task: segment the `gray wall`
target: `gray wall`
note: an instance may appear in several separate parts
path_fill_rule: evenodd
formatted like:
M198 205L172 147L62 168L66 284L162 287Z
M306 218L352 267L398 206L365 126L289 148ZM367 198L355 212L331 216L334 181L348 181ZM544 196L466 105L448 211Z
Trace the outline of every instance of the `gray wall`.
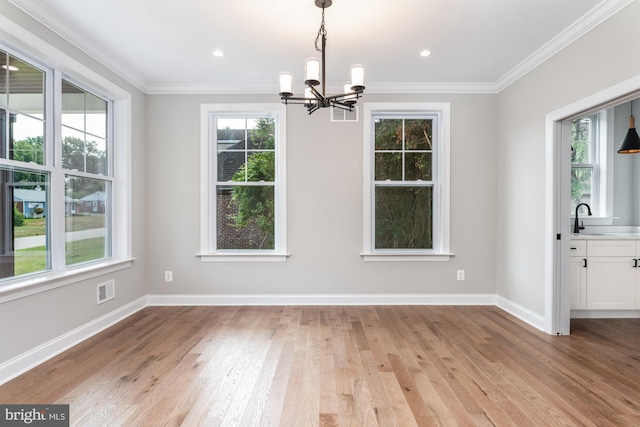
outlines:
M327 109L308 115L301 105L289 105L287 115L287 147L288 247L291 257L284 263L203 263L195 256L199 249L199 190L200 104L222 102L278 102L275 97L215 96L147 96L147 134L149 142L147 157L147 191L146 218L148 230L147 273L150 294L344 294L379 293L493 294L495 290L496 127L495 123L496 95L364 95L364 101L445 101L451 104L451 248L455 255L450 262L365 262L361 259L363 211L363 123L331 123ZM173 270L174 281L166 284L162 275L165 270ZM456 281L456 269L466 269L466 281Z
M622 10L504 90L498 95L497 202L498 221L497 236L497 294L541 315L544 315L544 283L545 265L544 261L545 157L545 115L640 74L640 56L627 41L640 39L640 27L636 24L640 13L640 2L636 1Z
M26 28L46 41L132 93L132 175L133 185L132 194L133 254L138 258L134 263L132 268L20 299L0 304L0 364L90 322L147 294L144 277L144 264L145 242L144 200L145 138L143 125L145 117L145 96L104 67L94 61L38 24L6 1L2 0L0 4L0 13ZM116 286L116 298L99 306L96 302L96 284L114 278Z

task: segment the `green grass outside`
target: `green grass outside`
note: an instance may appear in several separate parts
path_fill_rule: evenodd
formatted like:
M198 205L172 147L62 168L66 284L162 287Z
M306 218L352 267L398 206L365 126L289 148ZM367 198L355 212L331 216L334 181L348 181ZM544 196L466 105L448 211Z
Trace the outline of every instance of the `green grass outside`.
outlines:
M66 265L68 265L100 259L105 257L105 252L104 248L105 240L104 237L85 239L66 243ZM25 274L38 272L46 270L46 265L47 255L45 246L41 246L15 251L15 276Z
M65 218L66 222L66 231L79 231L98 228L104 228L105 224L105 215L79 215L77 216L68 216ZM36 236L46 234L46 219L43 218L39 219L24 219L24 225L19 227L14 227L14 237L16 238Z

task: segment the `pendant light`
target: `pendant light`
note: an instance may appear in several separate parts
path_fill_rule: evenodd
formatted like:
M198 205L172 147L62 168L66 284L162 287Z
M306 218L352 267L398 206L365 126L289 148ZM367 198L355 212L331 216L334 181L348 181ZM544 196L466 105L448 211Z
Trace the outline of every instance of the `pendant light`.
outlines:
M640 138L635 128L635 120L633 114L633 101L631 101L631 114L629 120L629 128L627 134L624 139L618 151L619 154L627 154L640 153Z

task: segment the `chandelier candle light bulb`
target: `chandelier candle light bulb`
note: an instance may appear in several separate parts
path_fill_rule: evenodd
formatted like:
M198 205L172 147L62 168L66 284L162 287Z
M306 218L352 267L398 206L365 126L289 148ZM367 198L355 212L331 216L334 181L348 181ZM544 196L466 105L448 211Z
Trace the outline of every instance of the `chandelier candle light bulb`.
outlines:
M292 96L293 94L292 84L293 78L291 72L282 72L279 79L280 83L280 96Z
M305 75L305 84L311 86L315 86L320 84L320 61L315 58L309 58L306 60Z
M351 82L352 84L351 89L355 92L363 91L365 87L364 86L364 66L360 64L356 64L351 66Z

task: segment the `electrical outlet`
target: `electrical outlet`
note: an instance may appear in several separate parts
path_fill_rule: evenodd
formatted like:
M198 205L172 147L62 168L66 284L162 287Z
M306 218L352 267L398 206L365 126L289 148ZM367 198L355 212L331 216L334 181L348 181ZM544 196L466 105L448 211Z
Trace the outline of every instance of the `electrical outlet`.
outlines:
M465 271L463 270L457 270L457 280L460 281L464 281L465 279Z
M164 273L165 277L165 281L168 282L172 282L173 280L173 275L172 271L165 271Z

